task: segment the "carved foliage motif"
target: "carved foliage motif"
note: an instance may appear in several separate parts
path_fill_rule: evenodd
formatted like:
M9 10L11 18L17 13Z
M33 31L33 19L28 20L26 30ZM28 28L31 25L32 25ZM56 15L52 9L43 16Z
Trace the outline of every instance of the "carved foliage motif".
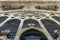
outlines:
M36 6L36 9L48 10L58 11L57 10L59 7L56 5L51 5L43 6L45 5L41 6Z
M6 4L8 5L1 5L2 10L12 10L21 9L25 6L20 5L22 6L19 6L15 7L17 6Z

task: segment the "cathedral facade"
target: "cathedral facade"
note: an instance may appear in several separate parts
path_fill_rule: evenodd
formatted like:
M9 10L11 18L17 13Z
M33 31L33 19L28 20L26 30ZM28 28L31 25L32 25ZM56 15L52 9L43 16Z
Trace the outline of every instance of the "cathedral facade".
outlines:
M59 37L60 39L60 2L58 1L0 1L0 40L60 40Z

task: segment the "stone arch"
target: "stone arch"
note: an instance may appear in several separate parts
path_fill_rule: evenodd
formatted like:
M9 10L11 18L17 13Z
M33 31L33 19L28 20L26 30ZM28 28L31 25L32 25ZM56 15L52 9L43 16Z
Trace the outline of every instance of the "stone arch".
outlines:
M29 27L28 26L28 24L35 24L34 28L35 27L40 27L40 25L38 21L34 19L28 19L24 20L24 21L22 29L23 28Z
M22 29L21 34L20 32L20 37L21 39L21 35L27 31L32 30L36 31L43 34L46 39L47 40L49 40L48 35L47 37L46 32L39 28L34 27L32 28L28 28Z

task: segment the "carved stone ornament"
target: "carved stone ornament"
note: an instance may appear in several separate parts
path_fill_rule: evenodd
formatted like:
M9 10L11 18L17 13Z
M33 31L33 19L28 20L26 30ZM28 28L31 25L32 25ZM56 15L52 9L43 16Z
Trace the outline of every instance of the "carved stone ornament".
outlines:
M54 31L58 36L57 40L60 40L60 30L56 30Z
M57 11L59 7L56 5L51 5L43 6L45 5L41 6L36 6L36 9L47 10Z

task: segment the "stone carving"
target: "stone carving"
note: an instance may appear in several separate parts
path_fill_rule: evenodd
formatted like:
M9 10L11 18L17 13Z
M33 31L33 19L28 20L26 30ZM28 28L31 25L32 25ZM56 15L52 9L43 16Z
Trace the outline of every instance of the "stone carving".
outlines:
M10 31L10 30L3 30L2 29L1 34L5 35L11 32Z
M59 7L56 5L51 5L43 6L45 5L41 6L36 6L36 9L48 10L58 11L57 10Z
M19 5L21 6L14 5L16 6L7 4L6 5L4 4L2 5L1 6L2 10L12 10L21 9L25 6Z
M9 40L11 39L8 39L7 35L10 33L10 30L2 30L0 33L0 40Z
M56 33L58 36L57 40L60 40L60 30L55 30L54 33Z

